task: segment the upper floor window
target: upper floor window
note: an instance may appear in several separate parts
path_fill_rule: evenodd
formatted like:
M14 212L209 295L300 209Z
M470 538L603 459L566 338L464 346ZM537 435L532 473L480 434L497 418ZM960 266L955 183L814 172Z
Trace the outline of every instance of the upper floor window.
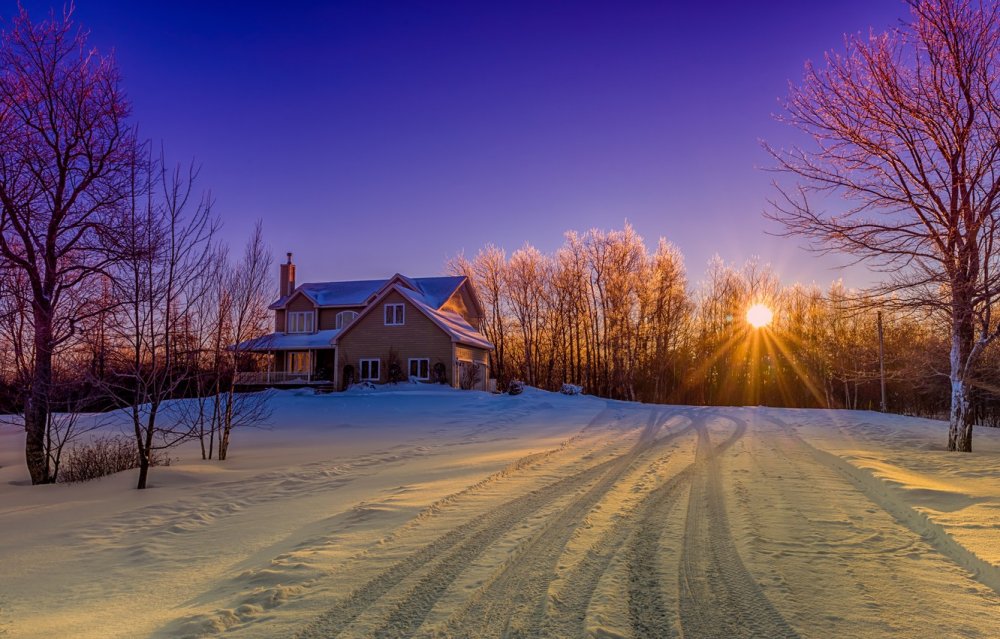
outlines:
M359 313L352 311L344 311L337 313L335 319L335 328L339 330L343 328L357 317Z
M385 325L403 325L405 322L405 305L400 303L401 304L385 304L384 311Z
M286 333L310 333L314 332L315 313L311 311L301 311L299 312L288 312L286 323Z

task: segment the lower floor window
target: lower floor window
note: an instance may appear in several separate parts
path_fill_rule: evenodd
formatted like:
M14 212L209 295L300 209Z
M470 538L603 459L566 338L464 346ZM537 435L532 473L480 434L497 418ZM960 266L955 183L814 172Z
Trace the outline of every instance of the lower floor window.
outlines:
M380 378L380 359L360 359L360 379L364 381L378 381Z
M300 374L303 374L311 372L311 359L309 351L303 352L288 352L288 372Z
M430 376L429 358L411 358L409 361L409 377L421 380L427 380Z

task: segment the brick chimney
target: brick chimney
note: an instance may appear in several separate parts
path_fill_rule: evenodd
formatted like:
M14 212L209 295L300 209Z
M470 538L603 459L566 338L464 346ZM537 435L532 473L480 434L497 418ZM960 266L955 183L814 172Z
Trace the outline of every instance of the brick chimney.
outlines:
M291 294L295 289L296 285L295 270L295 266L292 261L292 252L287 252L287 262L280 265L279 280L279 297L283 298Z

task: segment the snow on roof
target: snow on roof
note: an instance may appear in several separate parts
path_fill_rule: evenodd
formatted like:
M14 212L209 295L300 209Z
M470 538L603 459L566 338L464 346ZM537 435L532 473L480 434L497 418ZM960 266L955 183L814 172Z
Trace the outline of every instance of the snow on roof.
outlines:
M319 330L314 333L291 334L283 333L274 333L246 341L230 348L233 350L250 351L262 351L296 349L332 348L331 341L340 333L341 329Z
M458 343L491 350L495 347L487 340L459 314L451 311L444 311L432 306L427 297L412 290L396 285L396 290L410 301L435 322Z
M436 309L440 308L455 292L465 280L465 276L447 276L443 277L418 278L413 280L417 285L429 304Z
M391 279L373 280L305 283L296 288L295 292L278 300L271 305L272 309L283 307L288 300L298 292L302 292L319 306L363 306L371 296L380 291ZM442 277L414 278L401 278L409 284L415 286L435 309L440 308L465 280L464 276L444 276Z

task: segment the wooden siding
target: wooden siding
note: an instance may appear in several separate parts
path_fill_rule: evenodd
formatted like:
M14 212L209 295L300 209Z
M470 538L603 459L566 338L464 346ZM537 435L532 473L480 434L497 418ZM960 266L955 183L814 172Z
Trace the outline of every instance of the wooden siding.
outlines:
M408 375L408 358L428 358L432 369L437 362L444 363L449 382L454 383L453 368L453 351L451 339L443 330L408 302L397 292L393 291L383 299L365 316L358 319L352 329L338 341L338 376L342 380L343 368L350 363L358 374L360 359L381 358L380 370L381 382L387 381L388 356L390 348L397 353L404 375ZM384 304L401 303L405 305L405 324L400 326L384 326Z
M291 312L308 311L315 310L315 305L309 298L304 295L298 295L286 305L286 309Z
M327 330L336 328L336 317L340 312L349 311L360 313L365 309L361 306L356 307L319 308L319 330Z
M488 362L488 351L478 348L461 345L456 345L456 359L470 361L478 363L487 364Z

